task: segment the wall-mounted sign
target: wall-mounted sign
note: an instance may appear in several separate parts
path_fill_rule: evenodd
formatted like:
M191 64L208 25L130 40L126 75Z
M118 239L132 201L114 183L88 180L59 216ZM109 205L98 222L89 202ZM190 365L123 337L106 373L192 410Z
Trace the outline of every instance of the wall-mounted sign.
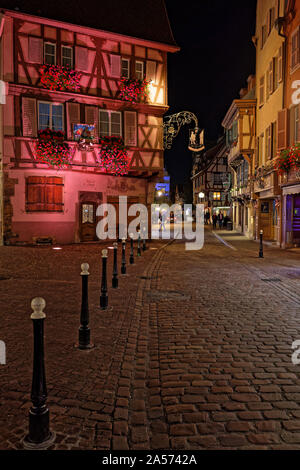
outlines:
M195 152L198 152L204 149L204 129L200 130L199 128L194 128L196 129L190 129L189 134L189 144L188 149Z
M86 124L82 124L78 123L73 125L73 128L74 140L78 142L78 148L85 151L89 151L93 150L93 145L95 134L95 125Z

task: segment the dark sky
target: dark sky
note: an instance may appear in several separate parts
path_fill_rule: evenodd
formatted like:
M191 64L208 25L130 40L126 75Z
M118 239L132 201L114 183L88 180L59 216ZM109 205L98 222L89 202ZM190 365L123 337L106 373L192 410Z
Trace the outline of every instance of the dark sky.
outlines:
M239 90L247 84L246 80L249 75L255 73L255 48L251 40L255 32L256 0L165 0L169 18L175 39L181 50L176 53L168 55L168 68L169 114L183 110L189 110L197 115L200 128L205 128L205 137L210 140L216 139L222 132L221 122L233 99L239 98ZM182 130L174 142L171 150L165 152L166 167L175 182L181 183L189 179L192 159L191 152L187 150L188 134L188 126L184 126Z

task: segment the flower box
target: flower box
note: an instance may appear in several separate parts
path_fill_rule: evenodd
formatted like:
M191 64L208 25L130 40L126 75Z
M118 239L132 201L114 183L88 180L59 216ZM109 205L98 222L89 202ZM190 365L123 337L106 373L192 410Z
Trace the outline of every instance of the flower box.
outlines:
M99 159L99 164L102 169L108 173L119 175L123 175L128 173L129 167L129 161L127 151L123 143L123 139L117 136L105 136L100 138L100 150L98 155Z
M78 72L69 68L58 65L47 65L49 64L41 66L41 84L46 88L51 90L68 91L75 92L80 90L80 86L79 82L82 74Z
M38 139L35 145L35 156L36 160L42 163L46 163L50 166L60 168L71 165L71 160L72 156L70 148L67 143L64 142L64 133L60 131L53 131L50 129L45 129L38 132Z
M120 82L119 95L122 100L129 101L133 103L137 103L147 99L149 95L149 88L150 80L142 79L144 80L129 78L122 77Z

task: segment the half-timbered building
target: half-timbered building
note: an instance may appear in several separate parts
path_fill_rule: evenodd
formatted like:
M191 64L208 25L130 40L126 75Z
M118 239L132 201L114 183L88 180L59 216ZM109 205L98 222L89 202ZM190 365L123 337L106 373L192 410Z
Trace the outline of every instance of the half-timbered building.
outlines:
M193 203L196 204L200 203L204 204L205 211L209 211L211 215L215 212L221 211L225 214L229 214L230 206L230 194L229 190L230 186L230 171L228 166L227 151L224 138L221 138L217 144L199 154L194 158L192 179L193 187Z
M228 163L232 171L232 189L231 194L233 209L232 213L233 221L233 228L252 238L255 226L253 213L254 209L252 200L253 198L253 181L252 177L254 169L254 163L253 158L255 150L255 120L256 110L255 87L255 77L251 75L248 79L248 87L240 91L240 99L234 99L225 116L222 123L226 133L226 143L228 155Z
M163 176L163 116L167 109L167 53L178 50L171 32L163 0L150 0L145 2L122 2L124 14L112 14L112 7L116 2L110 2L110 15L106 15L107 6L102 2L99 11L89 11L88 2L76 2L76 10L82 5L82 14L72 15L72 9L66 10L62 4L62 15L50 4L41 6L40 10L25 9L23 1L17 10L3 9L1 15L1 49L2 63L1 76L5 97L5 104L1 104L3 159L3 199L2 236L6 244L29 242L47 237L60 243L96 240L97 206L103 202L112 203L118 209L119 195L128 196L128 204L141 202L148 205L153 202L156 181ZM60 167L37 158L37 143L41 132L46 129L53 134L63 135L63 142L70 155L70 164ZM120 137L126 149L129 168L120 176L102 167L99 155L102 138ZM148 92L138 100L131 93L131 80L147 84ZM127 100L120 94L122 77L129 86ZM43 70L52 71L47 80L43 79ZM136 23L131 20L134 12ZM65 78L70 86L65 86ZM89 134L81 134L82 129Z

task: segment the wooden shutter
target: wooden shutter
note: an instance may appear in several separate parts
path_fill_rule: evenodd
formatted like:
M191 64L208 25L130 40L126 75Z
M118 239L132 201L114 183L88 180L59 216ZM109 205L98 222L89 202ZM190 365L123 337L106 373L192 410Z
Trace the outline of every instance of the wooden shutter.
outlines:
M282 81L283 77L283 46L281 45L279 49L278 56L278 83L280 83Z
M22 97L22 114L23 132L23 136L30 137L36 137L37 135L37 123L36 104L36 100L33 98Z
M132 146L136 146L137 144L137 119L136 112L129 111L125 111L124 113L124 117L125 139L125 145Z
M287 146L287 110L286 108L278 112L277 125L277 148L278 150L282 150L286 148Z
M31 176L26 178L26 211L31 212L39 212L45 210L45 185L46 177Z
M272 153L271 158L275 157L276 156L277 148L277 139L276 125L276 121L271 124L272 128Z
M110 68L111 76L116 78L120 78L121 74L121 57L118 55L111 54L110 57Z
M43 62L43 41L41 38L35 37L28 37L28 62L42 64Z
M67 117L67 139L69 140L73 140L73 124L81 122L80 121L80 104L78 103L68 103L70 102L66 103Z
M75 46L75 66L77 70L83 71L87 71L88 67L88 49L84 47Z
M45 211L54 212L52 211L59 212L63 211L63 179L59 177L46 177L45 188Z
M85 122L86 124L95 125L95 129L94 133L95 139L98 138L99 133L98 126L99 126L98 121L98 117L99 113L98 112L98 108L95 106L87 106L89 105L85 106Z
M156 63L155 61L147 60L146 63L146 80L151 80L152 83L155 83L156 79Z

